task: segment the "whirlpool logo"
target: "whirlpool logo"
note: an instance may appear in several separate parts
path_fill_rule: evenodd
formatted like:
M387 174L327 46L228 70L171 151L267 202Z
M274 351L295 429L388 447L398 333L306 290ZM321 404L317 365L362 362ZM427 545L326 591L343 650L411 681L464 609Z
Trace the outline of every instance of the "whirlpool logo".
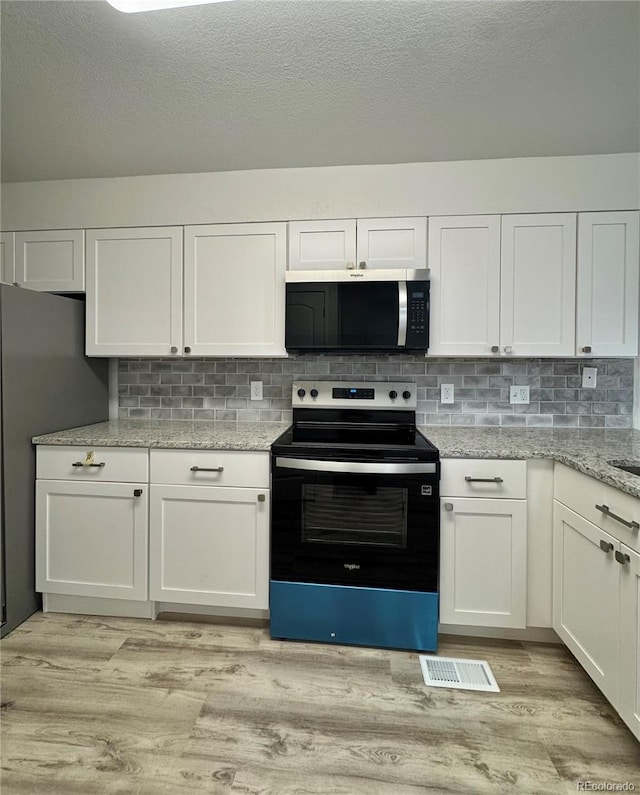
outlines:
M349 571L360 570L360 564L354 563L343 563L343 567Z
M356 272L357 273L353 273L349 274L351 278L364 278L364 275L365 274Z

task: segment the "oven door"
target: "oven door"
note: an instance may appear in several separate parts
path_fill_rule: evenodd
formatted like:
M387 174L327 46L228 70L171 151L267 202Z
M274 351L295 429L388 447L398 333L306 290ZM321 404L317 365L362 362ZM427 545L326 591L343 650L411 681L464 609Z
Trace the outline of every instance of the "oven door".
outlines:
M439 551L439 463L433 462L315 460L275 455L272 482L272 537L271 579L293 582L334 584L437 592Z

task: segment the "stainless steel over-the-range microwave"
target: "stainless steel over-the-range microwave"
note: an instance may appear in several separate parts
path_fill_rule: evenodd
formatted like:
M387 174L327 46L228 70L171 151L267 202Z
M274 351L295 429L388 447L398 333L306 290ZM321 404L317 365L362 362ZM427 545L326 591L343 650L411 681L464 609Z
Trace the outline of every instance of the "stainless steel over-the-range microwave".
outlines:
M285 347L292 352L363 353L390 352L421 353L427 352L429 340L429 273L428 269L412 270L290 271L286 277L286 316Z

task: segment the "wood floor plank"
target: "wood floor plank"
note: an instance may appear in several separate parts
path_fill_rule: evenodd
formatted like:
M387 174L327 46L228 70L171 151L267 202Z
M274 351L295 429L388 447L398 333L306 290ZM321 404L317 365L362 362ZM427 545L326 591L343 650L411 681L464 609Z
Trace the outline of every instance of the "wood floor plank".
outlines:
M248 697L241 702L237 697L214 693L207 701L185 748L185 755L206 756L214 749L218 759L223 759L238 771L237 784L247 770L264 770L272 781L294 769L310 778L336 776L365 781L369 779L387 785L389 793L399 787L428 787L437 791L481 794L502 791L541 793L561 793L564 787L535 731L519 737L493 733L486 725L469 723L464 726L444 716L437 718L406 714L391 716L362 708L345 710L340 703L316 705L311 711L307 703Z

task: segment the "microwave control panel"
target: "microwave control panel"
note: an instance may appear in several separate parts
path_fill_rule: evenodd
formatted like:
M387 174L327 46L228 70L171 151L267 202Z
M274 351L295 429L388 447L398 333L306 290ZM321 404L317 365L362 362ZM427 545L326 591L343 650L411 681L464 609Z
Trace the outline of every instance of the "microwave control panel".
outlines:
M408 283L408 292L407 333L407 347L418 346L426 340L428 343L429 305L429 282L416 283Z

